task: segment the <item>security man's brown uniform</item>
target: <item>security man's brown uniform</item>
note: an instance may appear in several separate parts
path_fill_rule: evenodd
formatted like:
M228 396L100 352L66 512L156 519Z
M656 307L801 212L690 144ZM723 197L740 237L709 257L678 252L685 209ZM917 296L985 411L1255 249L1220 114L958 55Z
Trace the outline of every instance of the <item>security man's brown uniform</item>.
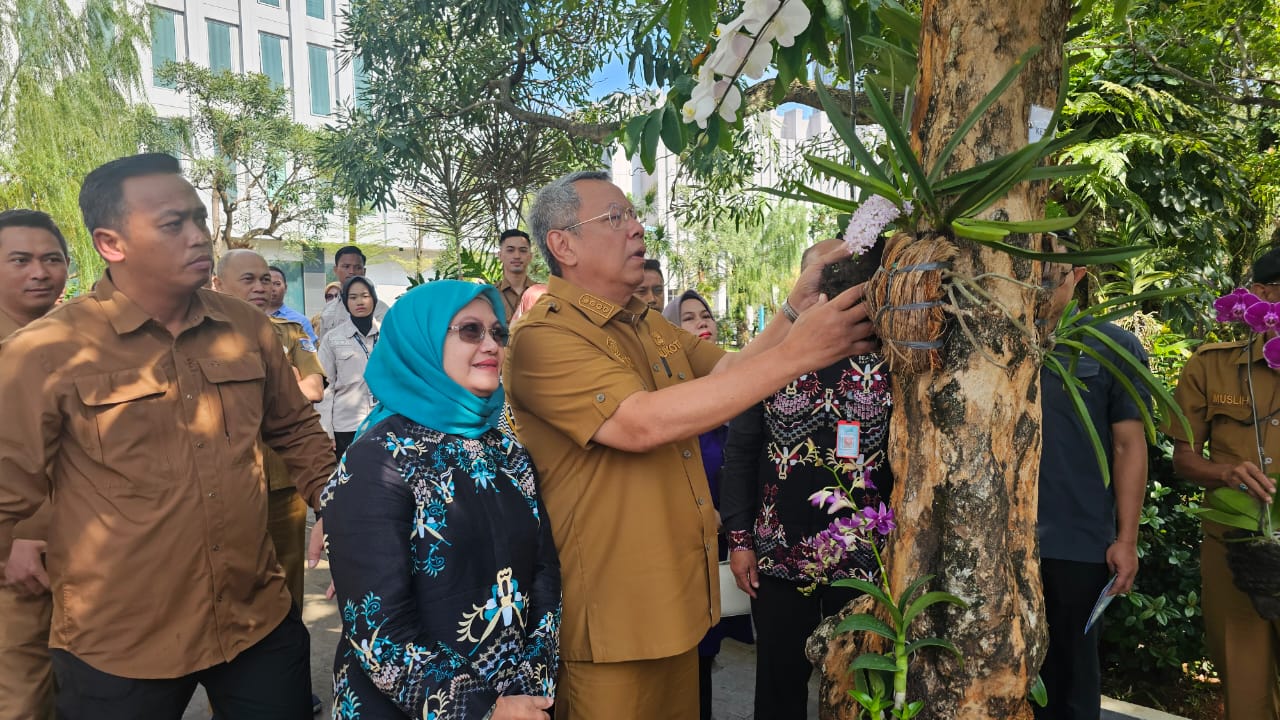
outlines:
M1251 342L1204 344L1184 366L1174 397L1189 421L1193 437L1187 437L1178 422L1167 423L1166 432L1175 439L1188 442L1197 453L1208 443L1210 461L1235 465L1247 461L1257 464L1268 475L1280 470L1280 372L1269 369L1262 355L1263 337ZM1201 548L1202 604L1210 655L1223 680L1227 720L1280 720L1280 682L1277 675L1280 653L1280 622L1267 622L1257 614L1247 596L1236 588L1227 565L1222 536L1228 528L1209 521L1203 521L1204 537Z
M298 494L281 457L262 443L264 472L268 486L268 530L276 550L277 558L284 570L289 590L294 604L301 608L303 601L306 545L305 541L307 505ZM298 372L301 378L324 374L314 344L300 323L271 316L272 326L290 363Z
M556 701L557 718L674 719L697 717L697 643L719 619L716 518L695 436L638 454L593 443L592 436L630 394L674 386L711 373L724 351L672 325L633 297L624 308L589 293L559 277L551 277L546 300L535 305L515 328L504 367L504 384L518 434L535 461L562 568L563 613L560 643L562 670Z
M54 718L53 677L48 648L53 596L46 592L34 597L23 595L10 588L0 587L0 719L15 718L45 720ZM42 540L47 538L49 511L47 504L32 517L19 523L14 530L14 538ZM0 309L0 340L23 327ZM7 559L0 557L0 578Z

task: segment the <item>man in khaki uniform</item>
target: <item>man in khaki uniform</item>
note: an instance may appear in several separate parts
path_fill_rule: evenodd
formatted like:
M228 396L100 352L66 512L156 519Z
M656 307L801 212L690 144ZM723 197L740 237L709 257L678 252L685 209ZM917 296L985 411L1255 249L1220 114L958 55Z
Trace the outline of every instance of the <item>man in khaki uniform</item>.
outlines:
M503 374L517 432L536 464L562 567L564 606L560 646L562 662L555 706L557 719L685 720L698 717L697 643L718 619L717 523L701 461L697 434L721 425L805 371L873 347L859 287L827 302L815 293L822 263L802 276L779 318L743 351L730 355L667 322L632 295L644 278L644 231L630 203L604 172L584 172L563 177L541 190L529 216L532 233L551 270L548 294L515 328ZM804 311L792 327L795 308ZM847 254L838 249L828 261Z
M0 720L42 720L54 718L53 681L48 648L52 603L43 558L49 511L45 506L34 516L14 526L14 546L3 569L4 585L0 589ZM67 276L68 254L65 239L52 219L45 213L32 210L11 210L0 213L0 341L51 310L63 293Z
M523 295L531 283L528 274L528 268L531 262L530 239L527 233L518 229L507 229L500 235L499 259L502 269L502 279L497 287L503 300L507 322L510 323L519 305Z
M1210 490L1221 487L1237 487L1268 503L1273 501L1277 485L1266 475L1280 470L1280 373L1269 368L1261 353L1266 337L1256 337L1249 342L1203 344L1184 367L1174 396L1189 422L1192 435L1187 437L1179 423L1169 423L1165 430L1174 440L1174 468L1181 476ZM1223 681L1226 720L1280 720L1280 662L1280 622L1268 622L1257 614L1247 596L1236 588L1227 565L1223 534L1228 528L1205 519L1201 551L1202 603L1210 656ZM1268 302L1280 301L1280 248L1261 257L1254 265L1251 292ZM1206 442L1210 453L1207 460L1202 453Z
M216 713L237 720L309 719L309 638L291 599L266 529L266 490L256 447L262 439L283 456L299 491L314 507L334 465L328 442L264 314L232 298L202 289L214 265L206 208L172 156L146 153L109 162L87 175L79 199L85 223L108 269L93 290L21 330L0 346L0 554L9 554L14 524L34 513L51 495L47 559L54 597L49 651L58 681L57 709L60 719L180 719L197 685L204 685Z
M280 563L285 573L295 606L302 607L304 594L305 529L307 508L290 479L282 457L262 444L264 471L268 485L268 528ZM236 249L227 252L220 258L213 279L213 289L241 299L266 312L269 306L268 297L273 279L267 263L263 257L252 250ZM318 402L323 396L323 372L314 346L302 325L296 322L271 316L272 327L298 379L299 388L309 401Z

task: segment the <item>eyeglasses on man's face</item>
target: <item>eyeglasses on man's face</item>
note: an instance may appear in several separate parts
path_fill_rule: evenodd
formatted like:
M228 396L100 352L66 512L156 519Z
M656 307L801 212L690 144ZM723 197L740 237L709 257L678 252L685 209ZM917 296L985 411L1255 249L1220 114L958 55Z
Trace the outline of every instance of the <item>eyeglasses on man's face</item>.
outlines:
M459 338L463 341L470 344L482 344L486 332L500 347L506 347L510 334L508 329L500 325L496 325L490 328L485 328L480 322L470 322L457 325L449 325L449 330L457 333Z
M607 212L600 214L561 229L571 231L585 224L601 220L607 219L611 227L615 230L621 229L625 223L637 220L637 215L634 207L624 207L616 203L611 203Z

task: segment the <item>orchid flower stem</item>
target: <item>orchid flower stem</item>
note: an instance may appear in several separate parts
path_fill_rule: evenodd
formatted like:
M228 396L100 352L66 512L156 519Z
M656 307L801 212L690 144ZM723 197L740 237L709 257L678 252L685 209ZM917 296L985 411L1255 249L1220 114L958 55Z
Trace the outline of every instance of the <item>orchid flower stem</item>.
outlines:
M893 683L894 697L894 710L901 711L906 702L906 691L908 664L908 656L906 650L906 627L895 627L894 653L895 667ZM870 543L871 548L879 570L881 586L891 603L898 602L890 588L889 577L874 538Z

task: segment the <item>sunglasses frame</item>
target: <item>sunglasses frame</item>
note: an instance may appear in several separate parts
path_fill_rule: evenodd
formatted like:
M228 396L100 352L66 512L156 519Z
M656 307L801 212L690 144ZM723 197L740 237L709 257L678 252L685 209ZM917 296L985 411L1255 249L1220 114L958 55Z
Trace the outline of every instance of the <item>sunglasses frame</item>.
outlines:
M510 331L506 326L498 325L487 328L481 323L472 321L458 325L448 325L449 332L456 332L460 340L469 344L478 345L482 344L485 336L490 336L499 347L506 347L510 338Z

